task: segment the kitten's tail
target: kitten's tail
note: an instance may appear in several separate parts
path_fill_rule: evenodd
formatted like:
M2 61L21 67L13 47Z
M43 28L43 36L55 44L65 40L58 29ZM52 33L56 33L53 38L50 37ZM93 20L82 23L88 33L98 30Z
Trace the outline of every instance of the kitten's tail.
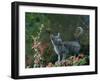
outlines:
M83 28L81 27L77 27L75 31L74 36L77 38L81 37L79 36L83 34Z

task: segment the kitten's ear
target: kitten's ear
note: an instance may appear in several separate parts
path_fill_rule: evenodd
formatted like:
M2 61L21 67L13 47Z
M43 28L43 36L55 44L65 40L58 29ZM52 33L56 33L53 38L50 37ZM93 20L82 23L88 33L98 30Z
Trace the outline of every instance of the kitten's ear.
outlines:
M60 33L58 33L58 37L60 37Z

